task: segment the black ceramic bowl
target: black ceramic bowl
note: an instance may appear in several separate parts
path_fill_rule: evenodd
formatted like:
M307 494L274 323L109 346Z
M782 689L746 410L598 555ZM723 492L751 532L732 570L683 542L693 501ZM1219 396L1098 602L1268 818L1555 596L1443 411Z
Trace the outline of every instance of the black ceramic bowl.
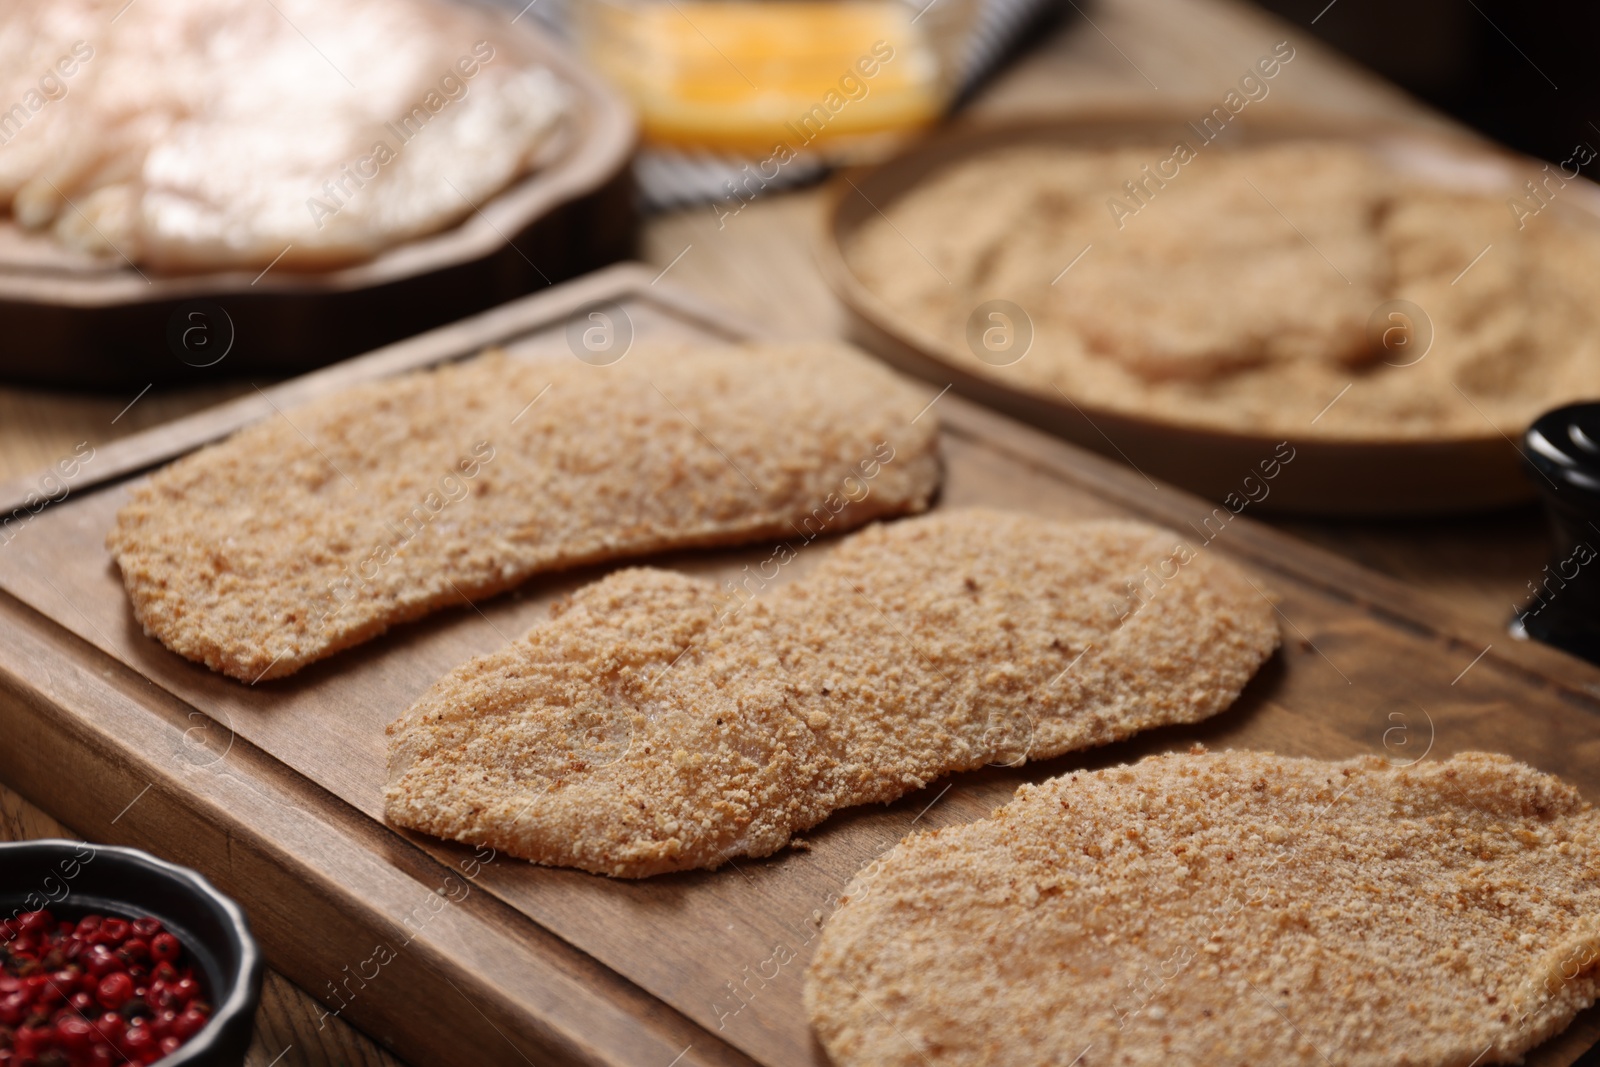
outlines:
M263 974L262 958L242 910L200 874L135 849L52 839L0 844L0 919L41 908L68 920L91 912L128 918L153 916L180 939L188 958L202 975L205 994L214 1009L208 1024L177 1051L157 1062L163 1067L237 1067L243 1063L250 1042Z

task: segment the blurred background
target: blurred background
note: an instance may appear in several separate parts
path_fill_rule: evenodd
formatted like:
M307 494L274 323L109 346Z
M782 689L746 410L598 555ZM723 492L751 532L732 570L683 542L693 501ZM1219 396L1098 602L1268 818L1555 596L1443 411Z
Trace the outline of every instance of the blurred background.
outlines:
M1373 0L1255 0L1262 7L1300 27L1423 100L1510 147L1554 162L1566 158L1579 140L1600 145L1599 71L1592 52L1600 34L1600 6L1569 2L1518 2L1514 0L1409 0L1398 4Z

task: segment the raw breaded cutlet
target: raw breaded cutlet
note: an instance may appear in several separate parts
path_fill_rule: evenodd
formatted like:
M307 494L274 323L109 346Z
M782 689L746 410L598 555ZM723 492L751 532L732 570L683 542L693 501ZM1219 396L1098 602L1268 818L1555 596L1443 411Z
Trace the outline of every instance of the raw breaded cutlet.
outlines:
M1226 708L1279 641L1273 609L1236 568L1208 553L1190 554L1173 567L1178 535L1133 521L1064 523L988 510L960 510L874 527L846 539L810 574L752 597L732 596L711 582L651 568L621 571L579 591L519 641L455 670L390 727L390 776L385 808L392 823L550 863L628 878L720 864L730 857L768 855L839 807L891 800L948 773L1107 743L1148 727L1203 719ZM1135 611L1127 587L1149 566L1173 575Z
M1473 753L1401 768L1374 757L1334 763L1243 751L1208 754L1199 749L1021 787L1013 801L976 823L911 836L857 874L822 933L804 985L809 1017L836 1067L1051 1064L1103 1067L1267 1065L1457 1067L1514 1062L1596 999L1593 963L1600 954L1600 823L1573 787L1503 756Z
M245 682L278 677L444 606L493 595L543 571L682 547L738 543L817 526L831 531L926 508L940 478L936 418L922 412L929 394L841 343L638 350L603 368L571 360L517 360L498 353L350 389L277 414L163 469L133 490L107 539L143 629L176 652Z

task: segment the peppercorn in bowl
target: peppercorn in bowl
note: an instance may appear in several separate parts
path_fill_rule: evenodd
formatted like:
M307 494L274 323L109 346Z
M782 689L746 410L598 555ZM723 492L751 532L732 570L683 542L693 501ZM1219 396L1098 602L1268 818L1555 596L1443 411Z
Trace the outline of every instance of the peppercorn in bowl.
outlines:
M107 1063L205 1067L242 1064L249 1044L262 980L263 962L242 910L199 874L134 849L61 840L0 844L0 1067L74 1067Z

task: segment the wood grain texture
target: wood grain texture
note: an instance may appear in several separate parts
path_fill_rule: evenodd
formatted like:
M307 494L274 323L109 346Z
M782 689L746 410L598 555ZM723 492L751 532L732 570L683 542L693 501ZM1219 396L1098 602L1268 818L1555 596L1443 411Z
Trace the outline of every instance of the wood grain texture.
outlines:
M1286 31L1282 25L1243 4L1214 0L1106 0L1087 9L1094 25L1075 18L985 88L970 109L977 116L1053 115L1145 96L1213 96ZM654 274L669 267L662 281L693 291L750 321L797 336L837 336L845 319L811 260L810 242L822 201L814 189L759 200L718 223L718 212L704 206L651 218L644 230L644 251ZM1285 522L1281 527L1447 602L1489 641L1497 642L1510 605L1545 560L1548 544L1540 518L1532 509L1465 520L1373 523ZM71 453L80 440L102 447L113 439L254 391L247 382L184 390L155 388L122 413L138 389L113 397L79 395L0 387L0 480L21 478ZM1273 92L1291 104L1441 122L1392 87L1297 35L1294 77L1278 79ZM282 1064L379 1063L379 1051L320 1045L313 1037L322 1008L305 991L325 976L299 969L300 987L271 978L267 989L281 992L282 1013L271 1011L270 1040L259 1038L250 1067L263 1067L294 1038ZM925 800L902 802L896 825L862 849L864 856L905 829L938 818L949 800L968 813L983 807L970 796L982 776L969 776L919 818ZM341 924L336 916L308 912L294 917L302 930L323 933ZM53 810L64 810L67 798L57 782L40 782L33 794ZM1521 701L1487 702L1479 695L1472 703L1481 718L1507 714ZM425 1020L443 1023L468 1009L440 1004L422 1006ZM1380 745L1388 721L1375 708L1362 745ZM140 786L106 799L100 820L106 823ZM15 824L27 837L57 832L29 816ZM760 999L728 1024L747 1028L759 1013ZM798 983L786 972L772 993L798 993ZM1453 652L1463 667L1479 649L1461 644ZM766 868L724 877L767 881ZM90 676L114 667L94 653ZM1156 78L1159 91L1147 84L1134 65ZM1322 732L1313 719L1305 728L1313 737ZM2 343L29 345L27 337L12 337ZM841 826L871 812L841 816ZM0 802L20 804L8 789ZM10 616L0 620L9 640ZM147 686L127 675L126 686ZM521 1062L502 1046L500 1056Z
M1198 552L1218 551L1241 566L1278 609L1287 644L1232 709L1201 725L1157 730L1120 745L1022 767L957 776L887 806L846 811L806 835L806 847L724 869L626 883L494 857L475 864L473 849L388 830L381 822L386 723L455 663L493 648L545 616L551 600L601 572L598 568L535 580L511 594L423 621L280 682L244 687L166 652L137 629L100 539L136 474L90 489L39 515L0 556L0 619L14 639L0 650L0 713L7 727L43 736L42 759L26 764L0 751L0 771L30 794L52 775L94 776L95 795L51 798L71 824L191 862L246 902L272 960L331 1004L346 998L332 982L384 928L413 915L430 888L471 887L455 907L444 907L383 972L383 996L349 996L344 1015L424 1063L506 1054L497 1037L560 1062L645 1062L806 1064L822 1062L798 1006L800 971L839 889L862 864L910 830L971 820L1005 801L1019 783L1194 743L1326 756L1504 751L1600 795L1595 722L1600 713L1600 671L1541 646L1504 646L1461 611L1243 518L1220 517L1211 505L949 395L937 400L947 480L939 506L990 505L1065 519L1132 515L1169 526ZM610 284L642 336L729 337L640 272L619 270L439 332L275 390L277 404L349 381L466 354L493 338L520 359L566 358L565 319ZM271 410L251 399L126 443L149 461ZM768 548L677 554L656 562L708 577L732 576L771 552ZM444 1044L418 1015L458 997L494 1023ZM1565 1065L1595 1037L1592 1013L1529 1062ZM824 540L803 547L782 580L793 580L831 550ZM331 925L313 944L298 936L308 923ZM109 820L132 797L143 797L116 825Z
M749 1063L716 1037L697 1033L685 1018L542 930L523 923L484 892L471 852L437 862L326 793L297 794L308 783L234 733L227 719L186 706L100 657L83 658L87 646L61 632L28 632L38 618L15 601L0 597L0 627L10 638L0 649L0 698L7 733L34 739L27 755L12 746L0 753L0 774L26 796L49 799L52 813L97 839L129 842L198 868L245 903L269 956L298 982L317 989L324 1004L423 1062L496 1062L511 1054L556 1063ZM427 353L410 343L278 388L224 408L105 449L103 470L127 470L189 448L309 391L472 352L519 331L499 311L427 339ZM553 344L560 342L564 319L597 294L614 296L645 283L637 268L591 279L512 308L509 314L555 322ZM672 320L704 337L713 329L689 310L671 313ZM668 312L658 306L637 308L633 319L643 331ZM34 526L12 539L7 548L47 542ZM59 781L94 780L94 790L61 792ZM466 1023L446 1029L431 1021L439 1009ZM73 506L96 499L86 480ZM70 553L78 570L88 557L82 543ZM323 736L326 750L335 755L345 739ZM21 553L6 553L0 568L24 563ZM377 944L392 957L375 966ZM65 502L43 514L66 515ZM382 997L367 991L381 979Z

